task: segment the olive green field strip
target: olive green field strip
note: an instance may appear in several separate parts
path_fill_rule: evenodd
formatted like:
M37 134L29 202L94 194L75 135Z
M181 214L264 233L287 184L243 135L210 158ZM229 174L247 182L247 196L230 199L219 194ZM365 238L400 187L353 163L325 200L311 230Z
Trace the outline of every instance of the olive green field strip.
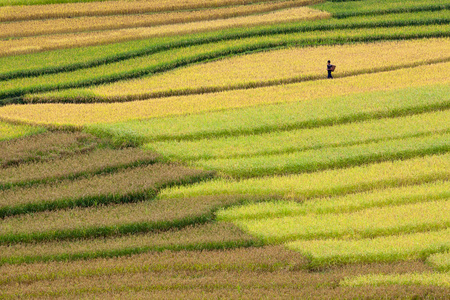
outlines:
M450 118L450 110L444 110L392 118L378 118L360 122L354 122L338 125L280 131L273 130L267 133L255 134L244 134L240 136L228 136L191 140L184 140L153 142L144 144L145 149L150 149L166 157L189 162L194 162L200 159L239 158L263 155L291 153L299 151L312 150L328 147L347 146L396 139L422 136L434 133L442 133L450 131L450 126L447 122Z
M0 190L14 186L29 185L35 183L44 183L68 178L72 179L83 176L104 173L110 173L123 168L132 167L154 163L158 160L158 154L133 148L114 150L116 149L97 149L84 154L70 156L45 162L32 162L0 169Z
M446 271L446 272L450 271L450 250L446 252L434 254L428 257L427 259L427 263L429 264L435 269L442 272Z
M245 247L223 251L219 250L203 251L170 251L152 252L112 259L105 259L101 258L81 261L54 262L16 265L1 265L0 285L15 283L35 282L40 280L85 277L132 273L141 273L166 270L189 271L211 270L272 271L281 270L285 268L292 270L304 264L304 258L296 252L289 251L279 246L267 246L265 247ZM209 229L212 236L222 232L214 226L206 226L202 228L192 228L190 231L206 236ZM174 232L172 235L182 236Z
M223 19L254 14L270 12L276 10L301 6L305 6L305 1L280 1L276 2L269 2L251 5L242 5L231 7L226 7L211 9L203 9L196 11L167 12L147 14L125 14L110 16L91 16L50 19L30 20L28 19L15 22L10 22L1 24L2 30L0 34L0 38L35 36L49 34L81 32L100 30L108 30L125 28L144 27L208 20Z
M341 281L340 284L342 286L354 287L363 286L371 286L394 285L435 286L439 286L449 288L450 286L450 273L441 273L425 272L421 273L415 272L414 273L400 274L392 274L388 275L378 274L372 274L361 276L355 276L349 277Z
M29 162L46 161L76 154L86 153L93 150L98 147L101 147L102 142L97 138L89 134L80 132L46 132L44 133L6 141L0 141L0 173L5 168L23 163Z
M235 178L247 178L274 175L295 174L330 169L343 168L376 162L380 162L388 160L403 159L441 153L445 153L450 151L450 132L442 134L434 134L425 136L408 138L403 138L373 142L349 146L329 147L318 149L299 151L284 154L262 155L247 157L215 159L203 159L190 163L194 166L201 167L207 170L216 171Z
M341 29L367 29L375 27L402 27L403 31L409 28L403 26L424 25L448 24L448 11L437 12L409 13L383 16L350 18L350 20L320 20L312 22L304 22L288 24L281 24L252 28L223 30L217 32L160 38L148 39L96 46L59 50L16 56L0 57L0 61L3 66L0 76L1 80L62 72L73 71L82 68L88 68L147 55L157 52L170 50L176 48L252 37L267 38L281 34L290 36L300 33L310 32L309 36L316 30L324 37L314 40L312 36L307 39L297 39L295 45L348 43L353 41L350 34L348 40L336 38L331 31ZM288 46L293 40L292 38L283 44L283 37L268 45L273 47ZM409 37L398 32L396 37L385 32L385 39L403 39ZM371 41L370 35L371 31L366 32L367 39L363 40L363 35L360 34L360 41ZM372 37L372 41L382 39L381 32L377 32L378 37ZM341 35L346 32L355 35L354 31L341 31ZM267 44L260 49L267 48ZM411 39L419 36L410 36ZM251 48L247 51L256 51ZM326 36L327 31L331 36Z
M149 262L156 261L174 261L181 260L181 255L188 256L186 265L211 261L211 265L219 258L233 262L235 260L258 262L258 258L252 259L253 254L234 251L205 253L205 258L194 259L199 255L192 253L167 253L171 258L153 256L145 262L149 270L142 270L137 266L131 265L136 270L124 273L111 270L112 274L101 274L109 272L108 262L104 262L105 266L104 270L99 266L99 273L85 276L71 276L66 278L59 274L54 278L44 278L51 275L52 271L42 274L43 278L37 280L33 278L28 282L13 282L3 284L4 290L1 295L5 298L63 298L67 299L86 298L104 298L115 299L119 298L188 299L196 298L200 295L209 299L222 297L233 298L240 298L244 292L246 297L258 298L263 294L273 299L290 295L297 298L322 299L329 299L362 298L368 293L373 296L380 298L384 295L394 295L396 299L406 295L415 295L422 298L432 297L439 299L445 296L448 290L431 287L412 288L398 287L380 289L376 288L349 288L336 286L339 282L350 276L364 275L368 273L389 275L404 272L416 268L418 272L429 272L423 264L417 263L393 265L390 269L385 265L380 264L363 267L348 268L341 270L333 270L312 276L308 271L302 270L280 269L276 267L272 270L257 268L253 270L244 267L240 270L206 268L198 270L175 270L171 268L160 270L153 270L153 264L149 266ZM258 252L260 256L277 259L279 256L270 255L277 248L265 248ZM299 264L300 258L293 257L284 259L280 257L281 264ZM65 268L59 264L54 267L70 272L70 264ZM27 272L18 265L18 271L26 276ZM216 254L216 258L211 257Z
M24 125L16 125L8 123L2 122L0 122L0 141L10 140L18 138L37 134L42 133L46 131L44 128L32 126Z
M149 199L150 194L140 198L136 194L130 199L134 203L122 203L126 201L109 201L109 203L116 202L121 202L120 204L98 205L93 204L88 207L78 207L62 210L37 212L7 217L1 220L0 235L0 244L5 245L16 243L29 243L34 244L47 241L64 240L73 240L100 237L110 237L149 232L158 232L179 229L189 226L208 223L214 219L214 212L220 208L232 205L251 197L198 197L181 199L155 200ZM168 181L167 175L164 180ZM140 187L140 192L144 189Z
M95 134L109 139L117 143L145 144L145 148L154 149L170 156L172 148L170 144L175 145L177 140L186 152L190 145L202 142L201 138L209 138L205 141L205 152L223 139L248 135L252 135L257 139L259 134L273 134L277 136L282 135L282 131L311 129L311 131L303 131L306 135L310 132L325 130L339 130L340 126L334 127L341 124L351 130L350 122L367 121L378 118L397 117L436 111L445 110L450 107L449 95L450 89L448 85L432 85L424 87L411 87L397 90L366 93L358 93L346 96L317 98L312 101L301 101L271 105L267 105L213 112L163 118L156 118L112 124L99 124L85 126L86 130ZM445 126L446 122L439 125L432 125L434 118L447 112L436 113L435 117L430 116L430 122L424 129L436 126ZM270 96L280 95L281 90L276 89ZM422 117L418 115L412 118L421 123L425 122L418 120ZM407 122L408 118L399 118L398 122ZM358 125L366 127L371 123L361 123ZM383 124L382 120L378 122L373 120L374 124ZM168 150L163 149L157 145L164 145ZM398 129L399 133L409 129ZM245 148L246 142L238 146ZM0 116L6 115L0 109ZM261 92L270 92L264 88ZM232 92L224 92L225 96ZM244 96L240 92L237 96ZM415 126L411 124L411 131ZM183 155L176 158L183 159ZM199 153L204 152L198 148ZM320 129L321 126L328 127Z
M13 188L0 191L0 217L22 214L39 211L52 210L81 206L86 207L112 203L122 203L144 201L155 197L158 189L175 184L189 183L204 179L212 174L179 166L160 164L156 164L120 170L114 173L105 174L72 180L60 180L54 183L44 184L29 187Z
M220 210L216 213L218 221L225 221L229 222L241 220L259 220L263 219L313 214L317 215L324 214L334 214L355 212L370 208L378 208L383 207L434 201L450 198L450 181L437 181L428 183L381 189L365 192L325 198L312 199L303 202L282 200L258 202L260 201L253 202L249 201L244 205L239 206L237 205Z
M322 57L333 57L333 61L337 61L342 66L334 77L344 77L367 73L379 72L449 61L450 57L446 50L450 49L450 38L432 39L382 42L374 43L369 47L365 44L293 48L233 57L209 63L198 64L162 73L157 75L92 87L63 93L59 92L41 96L47 97L49 102L58 95L72 93L74 98L92 94L94 99L114 100L119 101L150 98L180 93L188 94L274 85L303 81L324 79L323 70L316 62ZM32 96L32 98L25 97L26 101L42 102L42 98ZM377 57L376 60L367 61L368 57Z
M161 191L158 196L159 199L174 199L186 197L195 197L203 195L245 195L259 197L275 196L287 199L305 199L318 197L335 196L351 193L398 186L424 183L439 180L448 180L450 173L450 153L420 157L409 159L376 163L342 169L320 171L312 173L254 178L239 180L231 180L220 178L205 182L199 183L189 186L168 188Z
M54 241L34 243L20 243L1 246L0 265L9 264L17 264L56 261L77 261L98 258L120 257L143 253L167 252L167 250L176 251L189 251L193 253L204 250L244 249L249 247L257 251L261 243L255 238L244 232L231 223L219 222L209 222L209 223L177 229L173 229L163 232L153 232L142 234L137 233L115 237L110 237L86 239L81 239L70 241Z
M88 68L67 72L62 72L32 77L23 77L0 82L0 98L4 98L3 104L25 101L21 99L9 99L23 96L29 93L43 92L61 89L77 88L114 82L121 80L137 78L146 75L160 73L191 64L243 53L292 45L305 45L317 44L324 40L345 39L348 34L349 41L359 41L363 34L378 34L374 32L366 33L365 32L373 29L351 30L323 32L326 36L320 37L320 32L312 32L307 34L296 34L246 38L199 45L174 49L145 56L141 56ZM151 96L155 97L204 92L211 92L230 89L238 89L261 86L269 86L285 83L303 81L309 79L318 79L318 75L314 75L284 79L263 80L259 82L242 83L221 87L194 87L189 89L157 91L153 94L148 94L126 97L121 101L138 99ZM432 25L417 27L398 27L399 31L384 29L386 37L382 32L378 33L390 40L389 34L393 39L408 39L407 34L412 34L410 38L418 38L422 35L416 30L427 32L435 31L440 33L436 37L445 36L445 31L441 26ZM81 96L69 97L68 102L116 101L121 99L98 97L89 93L81 93ZM427 63L420 58L420 62L400 63L397 67L391 66L384 66L375 68L374 72L413 66ZM341 76L346 76L369 72L369 70L354 70ZM427 62L432 63L447 61L448 57L436 54L441 57ZM426 34L422 37L433 37L435 34ZM76 91L68 95L77 95ZM400 37L393 36L400 33ZM380 40L379 35L375 40ZM37 97L32 97L30 101Z

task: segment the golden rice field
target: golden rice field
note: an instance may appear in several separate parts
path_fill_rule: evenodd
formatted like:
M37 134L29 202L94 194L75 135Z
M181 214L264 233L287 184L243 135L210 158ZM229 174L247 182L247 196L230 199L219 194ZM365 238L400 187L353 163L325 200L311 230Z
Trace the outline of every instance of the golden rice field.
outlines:
M71 0L0 0L0 179L0 299L447 299L450 291L450 0L366 0L346 1L306 0L123 0L119 1ZM327 79L327 59L337 68Z
M343 77L362 73L393 69L402 67L441 62L449 60L450 39L446 39L382 42L373 44L370 48L363 44L316 47L303 49L295 48L252 54L193 66L172 71L157 76L114 83L109 85L103 85L87 90L96 96L106 98L162 93L171 90L197 90L220 87L229 88L239 86L254 86L267 82L292 82L323 78L323 70L320 63L321 59L331 56L342 65L339 69L339 76Z
M277 11L271 11L264 14L253 15L207 21L203 21L187 22L176 24L153 26L146 26L120 29L102 30L95 30L88 32L46 35L40 36L33 36L16 39L6 39L0 40L0 56L29 53L74 47L79 47L97 45L131 40L152 38L177 35L181 35L239 27L247 27L305 20L311 20L327 18L329 14L306 7L300 7Z
M182 96L118 103L96 103L83 105L73 104L40 104L29 106L20 106L15 105L0 107L0 120L14 120L29 124L63 126L80 126L99 123L114 123L158 117L165 117L217 111L225 109L231 109L299 101L309 101L331 96L342 96L365 92L382 91L412 87L418 87L437 84L444 84L449 81L446 77L450 66L450 62L441 63L370 74L341 78L331 81L325 80L309 81L292 84L250 89L228 91L217 93L208 93L196 95Z

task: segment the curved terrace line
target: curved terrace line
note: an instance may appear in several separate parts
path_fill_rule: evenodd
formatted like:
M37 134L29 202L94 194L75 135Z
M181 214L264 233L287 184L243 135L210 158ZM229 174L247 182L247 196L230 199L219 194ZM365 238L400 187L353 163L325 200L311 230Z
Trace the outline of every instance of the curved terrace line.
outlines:
M162 44L135 50L84 62L67 64L55 67L45 68L39 68L32 70L20 70L3 73L0 73L0 81L12 79L39 76L49 74L54 74L79 70L127 60L173 49L182 48L210 43L262 36L270 36L284 34L318 31L330 31L342 29L366 29L370 28L412 26L441 25L450 24L450 18L444 17L434 17L429 19L405 20L399 20L395 18L391 20L357 20L353 23L341 22L331 19L329 24L306 24L302 23L292 24L285 24L273 26L264 26L247 29L243 32L239 30L229 30L224 33L210 33L203 37L199 34L195 34L191 37L182 37L177 41ZM441 36L448 36L444 31ZM318 44L324 44L324 41L319 41ZM355 42L349 39L348 43ZM337 41L330 41L331 44ZM126 46L126 41L122 43Z
M236 90L241 90L282 85L298 83L302 82L324 80L324 75L311 75L309 76L294 77L281 79L273 79L265 81L257 81L226 86L204 87L189 89L173 90L120 97L116 97L82 96L79 98L42 98L38 97L22 98L20 102L27 103L77 103L81 104L85 103L104 102L110 103L119 102L126 102L140 100L146 100L158 98L163 98L175 96L181 96L205 94L213 93ZM407 63L395 66L383 67L353 71L346 74L335 74L333 78L343 78L367 74L373 74L411 68L427 65L431 65L448 62L450 61L450 56L445 58L426 61Z

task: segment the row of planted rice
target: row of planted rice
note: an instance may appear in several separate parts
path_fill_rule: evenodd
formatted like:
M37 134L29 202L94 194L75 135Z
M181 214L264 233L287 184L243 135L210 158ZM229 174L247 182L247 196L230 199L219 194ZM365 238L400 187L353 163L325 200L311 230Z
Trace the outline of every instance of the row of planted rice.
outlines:
M425 10L421 13L389 14L378 16L364 16L345 21L334 19L304 23L289 23L280 28L279 24L262 28L249 28L215 32L205 34L136 41L111 46L79 48L75 50L53 51L26 56L21 61L21 57L6 57L2 59L4 78L15 79L10 82L4 82L2 97L19 96L27 93L105 83L144 75L162 71L190 63L217 58L234 53L239 53L290 45L296 46L323 43L325 39L330 43L346 43L354 41L370 41L382 38L391 39L408 39L423 36L435 37L447 36L443 26L448 20L448 10L430 11ZM147 56L159 51L182 47L183 51L175 50L174 56L165 58L160 54ZM18 79L23 76L28 77L34 74L48 73L63 73L58 77L53 76L32 78L32 80ZM194 45L207 44L211 42L215 43L198 48L197 52L191 53L191 49L185 47ZM68 57L73 63L61 61ZM86 69L87 70L72 72L72 69ZM108 64L98 68L98 64ZM38 46L45 46L41 41ZM221 45L222 48L211 50ZM442 53L436 49L436 53ZM55 64L59 66L55 70ZM336 29L346 29L341 31Z
M291 297L324 299L378 297L445 297L448 293L448 249L449 145L448 52L448 1L365 1L362 7L360 1L328 2L313 7L334 12L334 18L309 22L264 26L76 49L70 49L1 58L7 68L2 74L2 104L26 101L92 101L130 100L137 95L149 96L155 90L139 89L124 95L112 89L115 85L130 89L134 83L151 84L153 73L170 71L154 78L168 78L160 96L172 86L172 78L195 70L209 75L207 67L216 66L215 73L233 74L234 80L225 84L239 90L120 103L12 105L0 108L0 119L56 128L81 128L98 136L98 140L87 133L49 133L3 142L1 156L0 297L121 298L195 298L199 295L214 298L260 298L262 294L270 298ZM202 1L151 1L134 1L132 3L167 11L180 9L179 4L194 9L237 4L235 0ZM344 51L334 60L342 73L333 80L318 80L322 71L308 63L314 59L321 65L334 53ZM214 92L203 87L223 88L220 75L209 83L201 78L181 86L173 93ZM242 56L202 65L188 65L232 55L297 44L302 47ZM374 63L362 60L370 47L397 54ZM379 39L410 39L404 41L304 48L307 44L369 42ZM248 77L258 61L270 60L281 67ZM259 1L261 6L296 5L301 1ZM83 6L111 7L125 2L72 4L75 10ZM294 67L284 74L282 66L294 61L307 67L304 72ZM45 95L28 93L71 87L76 89ZM167 158L204 169L193 169L177 163L167 164ZM231 62L248 67L242 75ZM253 88L251 81L258 81L271 86ZM219 178L210 180L213 173L205 169L216 170ZM142 147L113 149L113 145ZM254 178L235 180L229 175ZM98 83L119 82L99 88ZM353 63L346 58L350 56L361 58ZM139 81L119 81L144 76Z

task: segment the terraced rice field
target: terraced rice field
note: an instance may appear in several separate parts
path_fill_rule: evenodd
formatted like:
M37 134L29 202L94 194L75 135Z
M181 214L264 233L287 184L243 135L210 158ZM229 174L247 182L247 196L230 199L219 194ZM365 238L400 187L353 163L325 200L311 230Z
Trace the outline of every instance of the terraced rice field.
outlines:
M0 233L0 298L196 299L201 298L272 299L446 299L450 293L449 279L450 261L450 0L327 1L323 0L213 0L128 1L62 0L0 0ZM326 60L337 66L332 79L327 79Z

